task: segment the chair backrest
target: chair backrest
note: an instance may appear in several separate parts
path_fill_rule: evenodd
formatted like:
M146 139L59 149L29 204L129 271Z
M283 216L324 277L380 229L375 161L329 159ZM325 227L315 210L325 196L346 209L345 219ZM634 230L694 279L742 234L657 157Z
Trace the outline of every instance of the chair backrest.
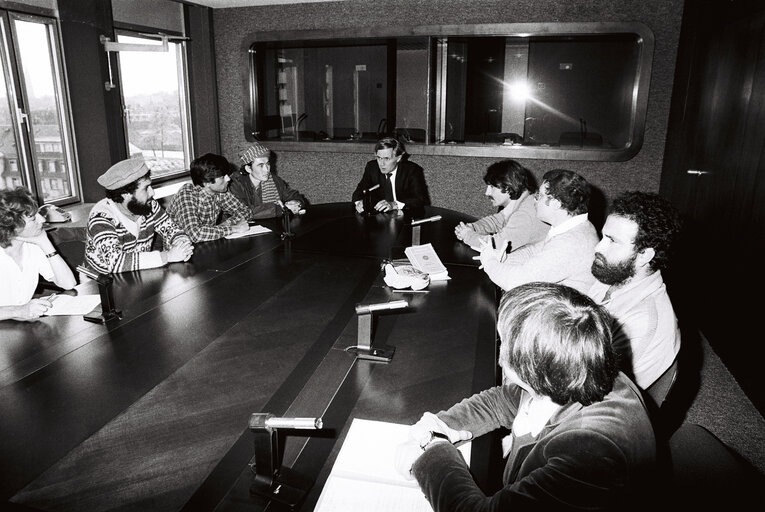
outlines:
M667 397L677 379L678 361L677 356L668 369L652 384L645 390L653 401L655 406L660 409Z
M690 423L683 423L672 435L669 440L670 475L668 485L668 509L687 510L740 510L762 491L765 478L752 465L704 427Z

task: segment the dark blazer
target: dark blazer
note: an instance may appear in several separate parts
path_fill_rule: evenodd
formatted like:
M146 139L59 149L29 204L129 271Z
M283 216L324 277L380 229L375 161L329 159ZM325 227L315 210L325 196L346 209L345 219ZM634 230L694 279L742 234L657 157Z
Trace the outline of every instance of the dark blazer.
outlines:
M554 414L535 439L528 435L514 438L503 477L505 487L492 496L486 496L476 485L461 455L452 444L444 442L429 447L414 463L412 472L435 511L460 510L482 511L563 510L646 510L643 500L650 500L653 489L650 484L656 472L656 447L653 429L639 391L625 375L620 373L611 392L601 401L586 406L576 403L567 404ZM517 386L509 385L490 389L463 401L437 416L453 429L471 431L474 438L500 427L511 428L519 407L521 391Z
M396 177L395 190L398 201L404 203L406 208L412 208L430 205L430 200L427 186L425 180L423 170L420 166L403 158L399 163ZM366 164L363 176L352 196L354 202L363 198L363 190L367 189L379 183L380 187L372 192L372 204L384 199L383 183L385 179L375 159Z

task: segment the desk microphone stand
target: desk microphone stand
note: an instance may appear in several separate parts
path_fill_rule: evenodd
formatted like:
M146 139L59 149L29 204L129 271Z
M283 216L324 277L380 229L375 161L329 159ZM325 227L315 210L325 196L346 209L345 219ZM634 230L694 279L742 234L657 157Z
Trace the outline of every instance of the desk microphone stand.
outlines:
M114 299L112 286L113 282L113 278L107 274L102 274L94 272L83 266L78 266L76 269L83 274L97 282L99 290L99 294L101 299L101 315L90 313L83 316L84 320L96 323L105 323L114 319L121 319L122 312L116 309Z
M399 300L385 303L369 304L364 305L360 304L356 306L356 311L358 318L358 342L357 346L349 347L347 351L355 353L358 359L389 363L395 352L395 347L386 345L381 347L372 347L372 341L373 315L375 311L387 310L405 308L409 306L406 300Z
M294 237L294 234L291 230L291 212L289 208L285 206L282 207L283 213L282 218L283 230L281 234L281 240L288 240Z
M279 429L322 429L322 418L279 418L267 413L253 413L249 421L249 428L254 434L255 461L254 466L255 475L250 488L250 493L281 504L293 511L314 483L297 474L289 468L282 468L282 458L283 452L281 444L283 438Z
M420 239L421 241L421 226L417 225L412 227L412 246L417 246L421 244Z

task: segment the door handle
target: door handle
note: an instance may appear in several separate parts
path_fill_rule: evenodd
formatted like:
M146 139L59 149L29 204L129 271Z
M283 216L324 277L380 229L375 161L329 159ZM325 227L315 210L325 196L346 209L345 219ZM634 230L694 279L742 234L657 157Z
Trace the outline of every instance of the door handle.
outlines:
M692 169L690 169L685 172L690 175L700 176L705 175L710 173L708 171L704 171Z

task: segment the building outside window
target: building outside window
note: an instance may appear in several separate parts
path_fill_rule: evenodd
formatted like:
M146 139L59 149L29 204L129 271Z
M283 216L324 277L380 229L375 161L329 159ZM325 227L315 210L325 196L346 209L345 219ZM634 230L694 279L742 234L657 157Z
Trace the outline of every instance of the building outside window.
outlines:
M119 51L120 82L122 91L124 124L126 129L129 157L143 156L152 172L153 179L168 177L185 172L189 167L192 156L185 50L184 42L167 41L167 51ZM117 42L121 43L162 46L162 42L158 39L125 32L118 34Z
M60 43L56 21L51 18L0 11L0 59L2 63L2 73L0 77L0 189L24 185L35 193L39 202L68 203L78 201L77 172L72 135L71 118L60 52Z

